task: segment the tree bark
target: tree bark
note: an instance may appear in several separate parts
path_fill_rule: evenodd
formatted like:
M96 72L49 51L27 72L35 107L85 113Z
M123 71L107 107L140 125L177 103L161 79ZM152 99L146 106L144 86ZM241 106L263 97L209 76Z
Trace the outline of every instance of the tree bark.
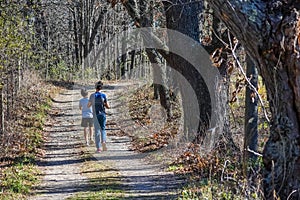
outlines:
M75 8L72 12L73 16L73 27L74 31L73 29L74 39L74 47L75 53L74 51L75 57L75 62L73 62L77 65L81 64L80 63L79 44L78 31L77 23L76 18L77 20L76 15L76 10Z
M0 84L0 127L1 125L0 130L0 136L3 136L4 134L5 127L4 126L4 108L3 93L3 89L4 85L2 81L2 76L0 79L1 79ZM1 73L2 75L2 72Z
M229 93L230 75L227 71L231 72L229 67L233 67L228 64L228 55L232 54L231 50L226 45L233 41L234 36L226 31L220 29L225 28L225 25L221 22L219 18L216 17L208 2L204 0L204 7L202 17L202 23L201 36L200 36L203 47L208 53L211 57L212 62L217 68L223 80L224 87L223 88L224 92L219 94L219 95L223 102L229 102ZM224 124L222 132L223 133L222 138L226 138L226 147L231 147L235 149L238 149L234 142L232 137L232 133L230 127L230 107L227 103L224 106L224 110L225 112L223 118Z
M264 167L264 191L266 199L274 199L278 196L283 199L300 199L300 161L299 157L300 127L300 65L299 59L300 55L300 41L299 37L300 31L300 25L299 2L295 1L264 1L262 0L242 1L208 0L211 4L217 14L239 40L243 45L258 67L266 86L272 117L272 121L269 139L265 146L263 155Z
M160 103L162 107L166 110L168 119L172 118L171 117L171 110L170 99L169 95L168 90L165 86L166 85L165 81L166 81L165 73L163 72L163 68L161 65L161 63L153 51L154 50L147 49L146 52L148 56L152 66L153 76L154 96L154 98L156 94L158 99L158 95L157 94L159 94Z
M167 60L171 67L178 71L180 73L187 79L193 88L197 97L200 112L200 116L194 116L199 118L199 127L196 128L196 132L200 133L200 139L204 134L209 125L209 119L211 115L210 95L207 87L203 79L200 74L194 71L195 70L193 66L183 58L175 54L170 53ZM178 31L188 36L194 40L199 43L199 16L202 9L202 2L195 2L191 4L188 4L188 0L181 1L180 3L175 0L171 0L173 1L164 2L164 7L166 14L166 24L167 28ZM189 97L184 94L186 89L187 88L180 88L183 98L183 102L184 118L187 119L189 118ZM169 38L170 41L176 41L176 38ZM193 131L191 130L184 130L187 131ZM189 125L185 126L189 128ZM179 87L182 85L180 83Z
M132 73L136 62L136 51L134 50L130 52L131 57L130 61L130 65L128 66L127 64L127 68L129 68L129 76L127 77L131 78L132 77Z
M249 56L247 56L246 61L246 73L247 77L250 81L251 86L248 84L246 88L245 103L245 113L244 136L244 163L248 162L249 158L253 161L257 160L257 155L253 153L248 151L249 148L252 151L257 152L258 148L258 97L252 87L254 87L257 91L258 87L258 74L256 66L254 64Z

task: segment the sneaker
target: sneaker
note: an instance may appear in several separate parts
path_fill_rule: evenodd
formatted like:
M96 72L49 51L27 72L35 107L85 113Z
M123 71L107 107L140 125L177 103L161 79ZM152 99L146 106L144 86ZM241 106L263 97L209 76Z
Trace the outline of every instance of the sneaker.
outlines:
M89 142L86 142L86 145L89 146Z
M101 149L97 149L96 152L97 153L101 153Z
M102 147L103 151L107 151L106 143L102 143Z

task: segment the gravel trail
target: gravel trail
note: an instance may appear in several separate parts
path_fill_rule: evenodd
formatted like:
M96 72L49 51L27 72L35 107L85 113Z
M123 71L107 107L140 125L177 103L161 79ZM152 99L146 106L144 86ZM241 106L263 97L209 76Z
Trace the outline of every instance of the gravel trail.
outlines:
M66 90L61 93L55 98L51 112L52 116L51 122L47 123L46 131L49 133L48 140L45 144L46 153L44 158L38 163L44 174L41 184L35 190L36 195L31 198L33 200L65 199L77 193L89 190L89 183L87 178L80 174L80 167L84 162L81 155L83 153L88 153L92 154L94 158L106 165L109 164L111 168L119 171L120 179L124 193L124 199L178 199L178 191L184 184L183 180L166 171L158 164L151 164L145 159L147 154L137 153L129 150L130 142L130 138L123 135L113 134L122 130L124 123L120 123L120 119L124 122L126 119L130 122L129 115L120 105L120 94L132 87L130 83L125 82L108 84L103 90L107 95L112 109L108 110L107 121L108 125L107 130L108 137L107 142L108 151L96 154L94 146L85 147L83 141L83 132L81 127L79 126L81 117L78 108L78 102L80 98L79 89L81 87L76 87L72 90ZM91 85L88 92L93 92ZM133 125L128 123L129 126Z
M32 199L37 200L64 199L72 195L76 192L84 191L88 184L88 179L80 174L80 164L85 161L81 159L82 148L81 129L78 123L81 117L78 108L78 98L80 98L77 90L65 90L55 97L52 108L50 112L51 118L46 124L46 128L45 130L48 136L44 146L45 152L44 158L37 163L44 174L41 184L37 187L35 192L36 194Z

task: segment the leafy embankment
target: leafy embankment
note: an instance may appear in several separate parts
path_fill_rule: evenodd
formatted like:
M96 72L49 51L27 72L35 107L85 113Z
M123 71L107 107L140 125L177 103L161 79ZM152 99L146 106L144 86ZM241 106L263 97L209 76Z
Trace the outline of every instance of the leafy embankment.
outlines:
M14 107L10 109L9 120L5 122L6 128L4 134L0 137L1 147L0 156L1 160L0 165L0 185L2 189L0 192L0 199L21 199L25 198L24 196L30 193L30 189L38 182L38 177L39 172L35 165L36 158L43 155L42 145L44 140L43 129L46 118L51 105L51 101L49 97L57 92L60 89L42 81L35 75L32 74L30 76L24 77L22 88L18 93L14 103Z
M221 137L219 141L215 144L215 148L208 154L202 154L201 145L192 143L185 149L181 153L169 166L169 170L181 175L184 174L189 180L190 185L183 189L181 195L180 199L258 199L263 195L260 186L261 178L259 174L262 166L262 161L260 157L254 164L250 159L245 166L242 158L243 154L239 147L243 145L242 140L235 140L235 144L229 143L226 139ZM179 120L180 116L179 102L172 102L174 118L169 121L158 131L151 133L149 138L145 136L141 133L137 136L133 137L133 149L144 152L157 150L166 145L168 145L169 139L178 133ZM151 108L160 102L153 100L153 88L148 86L144 86L133 93L129 99L130 114L136 123L146 127L150 127L154 123ZM235 114L242 118L243 112L239 110ZM251 170L250 177L246 174ZM145 129L151 132L152 128Z
M243 170L243 163L241 153L234 148L230 148L230 145L225 145L224 141L220 141L212 151L208 154L203 155L201 152L201 145L197 144L190 144L189 149L186 151L169 166L169 170L174 171L175 173L188 175L191 184L182 191L182 199L229 199L260 199L262 193L258 183L261 180L259 174L262 162L259 160L254 163L249 162L249 170L251 170L251 176L247 177L247 172Z
M153 87L146 85L144 85L131 94L129 104L129 109L131 118L139 125L145 127L150 127L147 131L147 136L142 133L137 135L133 135L132 146L132 150L136 150L142 152L148 152L160 149L168 144L170 139L174 137L178 133L178 129L180 121L181 113L177 101L171 101L171 106L173 111L171 119L167 119L166 116L160 116L164 115L159 104L159 100L155 100L154 97ZM157 126L158 121L163 122ZM150 130L150 136L148 135ZM155 109L158 107L160 109Z

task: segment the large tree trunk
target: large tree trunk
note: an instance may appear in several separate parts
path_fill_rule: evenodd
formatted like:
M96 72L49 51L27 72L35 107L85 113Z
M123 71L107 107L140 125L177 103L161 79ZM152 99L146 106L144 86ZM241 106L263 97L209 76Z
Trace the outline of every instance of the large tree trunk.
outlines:
M169 55L168 62L170 66L184 76L188 81L195 92L197 97L200 114L199 116L192 116L198 118L199 118L199 127L193 127L196 129L192 130L190 124L184 124L187 129L189 126L189 130L184 131L194 136L195 132L197 132L201 135L206 131L209 126L209 119L211 115L210 95L208 89L204 80L199 73L195 73L195 67L183 58L175 54L171 53ZM164 2L164 6L166 14L166 22L167 28L178 31L188 36L194 40L199 43L199 15L202 10L202 6L201 2L195 2L192 4L188 4L189 0L185 0L179 3L175 0L173 1ZM188 94L186 92L186 88L182 88L183 84L179 84L180 90L183 97L182 102L184 113L184 119L190 118L190 102ZM169 36L169 41L176 41L176 38L170 38L173 36ZM185 120L186 123L193 120Z
M204 0L204 8L202 16L202 22L201 37L200 35L202 45L211 57L214 66L216 66L221 76L224 85L223 89L223 93L218 94L219 98L224 102L229 102L229 94L230 74L227 72L230 71L231 64L229 64L228 60L228 55L232 54L231 50L225 44L230 44L233 40L234 36L226 31L220 30L226 26L221 22L219 18L216 17L208 2ZM232 133L230 127L230 107L228 103L224 104L224 113L223 120L224 124L222 132L222 139L227 139L223 142L226 142L226 147L230 147L235 149L239 149L235 144L232 137Z
M272 123L270 133L270 137L264 149L264 190L266 199L274 199L277 194L282 199L286 199L290 194L290 199L300 199L300 162L299 158L300 124L300 66L299 57L300 39L299 41L300 28L299 3L295 1L249 1L245 2L237 1L209 0L209 1L218 15L242 43L257 65L266 85L272 116Z

